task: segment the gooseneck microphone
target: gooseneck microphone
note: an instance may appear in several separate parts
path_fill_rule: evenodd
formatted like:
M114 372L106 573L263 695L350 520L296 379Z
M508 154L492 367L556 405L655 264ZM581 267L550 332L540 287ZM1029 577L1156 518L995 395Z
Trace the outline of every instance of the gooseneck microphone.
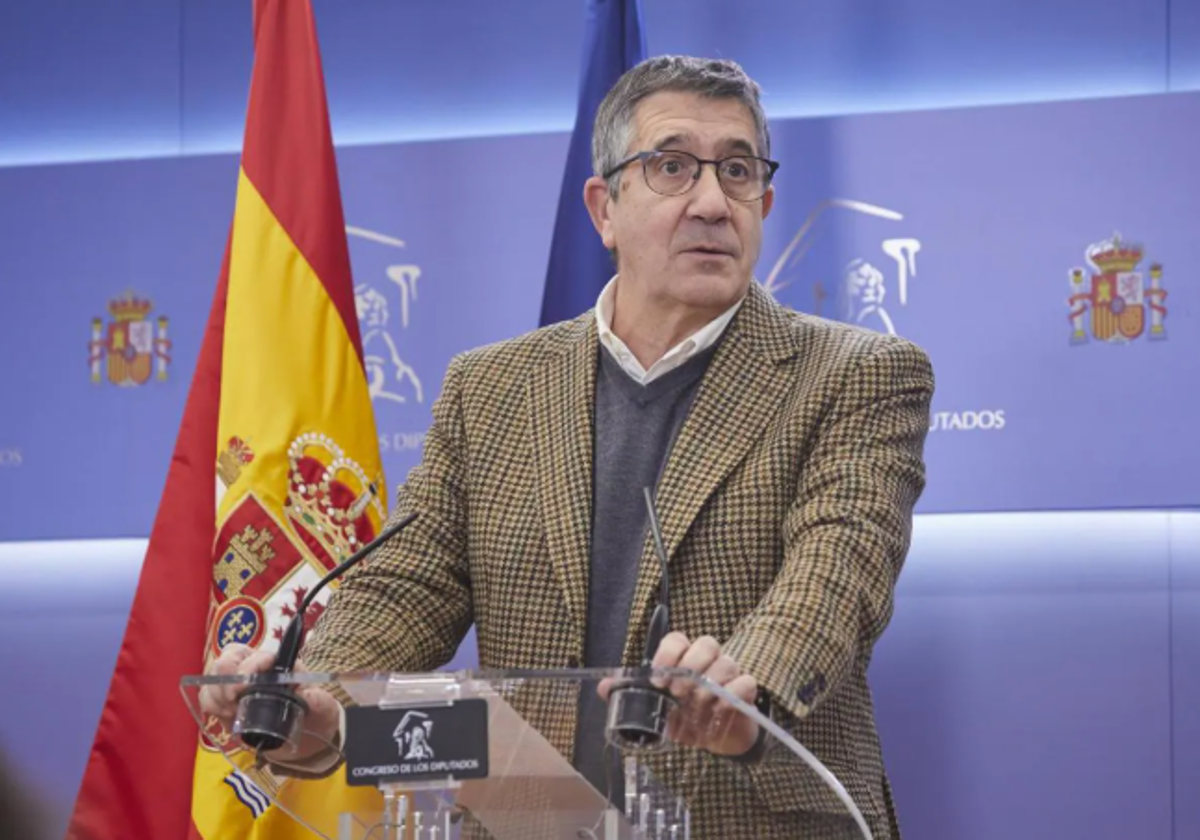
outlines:
M660 523L657 516L651 489L646 486L643 491L648 513L649 525L660 564L661 577L658 603L652 615L648 628L642 663L644 667L649 667L663 639L669 630L669 608L670 600L669 589L668 560L663 541Z
M256 750L274 750L283 746L294 733L307 709L307 705L290 686L281 683L294 669L304 640L306 611L317 594L329 583L342 575L417 519L419 514L413 512L402 518L325 575L306 595L284 632L272 667L266 672L253 675L250 686L240 695L238 713L235 728L244 743Z
M664 736L669 714L678 704L669 692L654 685L648 675L655 654L669 630L669 585L668 562L651 489L647 487L643 489L649 524L661 570L659 598L648 626L641 667L642 672L630 682L615 688L610 694L606 738L615 746L626 749L650 750L664 746Z

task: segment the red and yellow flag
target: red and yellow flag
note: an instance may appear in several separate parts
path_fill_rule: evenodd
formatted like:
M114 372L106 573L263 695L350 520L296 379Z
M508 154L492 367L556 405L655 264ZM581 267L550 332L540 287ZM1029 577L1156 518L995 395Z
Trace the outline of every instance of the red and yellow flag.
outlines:
M371 789L346 787L342 775L304 784L304 797L287 797L289 781L252 769L252 755L232 749L224 754L201 738L179 692L180 677L198 673L231 642L273 649L297 604L328 569L377 534L386 516L386 494L357 323L346 238L315 26L308 0L255 0L255 57L233 223L212 311L122 648L68 835L79 840L118 838L312 837L269 802L277 795L289 799L300 817L335 837L338 812L378 809L381 798ZM309 621L316 620L327 594L309 608ZM208 733L221 743L225 734L215 729Z

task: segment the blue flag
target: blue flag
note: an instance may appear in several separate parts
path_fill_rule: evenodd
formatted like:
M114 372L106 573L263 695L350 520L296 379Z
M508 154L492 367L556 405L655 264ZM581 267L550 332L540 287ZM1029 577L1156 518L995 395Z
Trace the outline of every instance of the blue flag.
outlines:
M588 0L583 74L576 117L561 190L539 324L544 325L576 317L593 306L602 289L614 272L613 263L592 224L582 197L584 183L591 174L591 139L595 114L603 98L623 73L645 58L646 50L641 19L640 0Z

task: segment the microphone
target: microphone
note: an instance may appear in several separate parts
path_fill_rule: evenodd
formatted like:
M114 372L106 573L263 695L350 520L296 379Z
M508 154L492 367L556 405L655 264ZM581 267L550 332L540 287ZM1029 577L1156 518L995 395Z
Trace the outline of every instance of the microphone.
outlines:
M308 710L307 705L289 685L280 684L280 680L294 670L305 635L305 613L316 595L329 583L342 575L417 519L419 514L414 511L386 529L376 538L353 554L322 578L306 595L284 632L274 663L268 671L251 676L251 685L240 695L238 715L235 721L235 732L239 733L243 742L256 750L275 750L284 745L295 732L303 716Z
M669 585L668 562L651 489L646 486L643 491L648 513L649 524L661 570L659 598L648 626L641 667L644 671L631 682L611 691L606 736L612 745L624 749L654 750L665 746L664 735L669 714L679 704L669 692L654 685L648 675L654 656L669 629Z
M660 524L656 511L650 487L644 487L643 491L648 513L649 524L660 564L660 586L659 599L649 624L643 658L643 667L649 667L658 648L669 629L669 606L670 602L669 587L668 560L663 541Z

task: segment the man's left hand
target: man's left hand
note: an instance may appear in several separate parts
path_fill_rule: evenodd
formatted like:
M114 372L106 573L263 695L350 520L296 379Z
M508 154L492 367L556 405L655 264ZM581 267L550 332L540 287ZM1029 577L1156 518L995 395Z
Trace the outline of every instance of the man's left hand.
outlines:
M700 748L719 755L742 755L755 746L760 727L755 721L709 690L700 687L694 679L673 678L664 687L680 702L669 718L667 736L675 742ZM757 696L758 684L754 677L744 673L733 659L722 652L716 640L709 636L703 636L692 642L682 632L670 632L662 641L652 663L654 668L678 668L691 670L723 688L752 706ZM599 686L601 694L606 700L613 685L607 680Z

